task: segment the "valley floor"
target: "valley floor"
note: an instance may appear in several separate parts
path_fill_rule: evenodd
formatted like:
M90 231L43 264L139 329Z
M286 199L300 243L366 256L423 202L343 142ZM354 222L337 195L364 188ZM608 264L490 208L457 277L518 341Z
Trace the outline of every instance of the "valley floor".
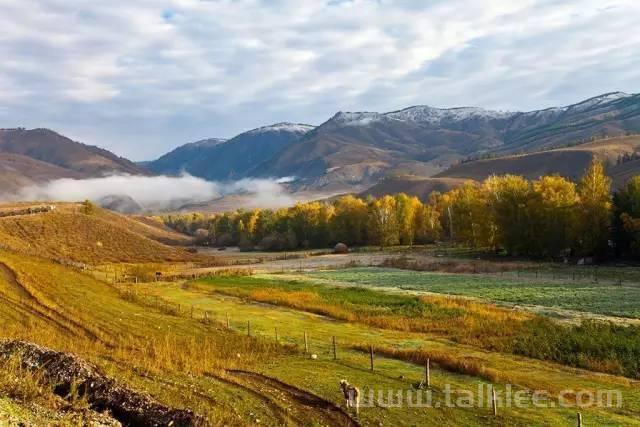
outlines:
M507 425L574 425L579 411L585 425L640 425L640 382L464 344L440 334L393 329L334 318L304 309L260 302L249 295L234 295L220 291L237 279L224 268L197 269L184 265L185 274L219 274L208 278L190 281L114 284L99 280L100 270L82 272L37 258L0 251L0 327L2 338L27 340L59 350L71 351L100 368L107 375L172 407L192 409L213 425ZM632 319L638 317L636 287L630 283L610 287L603 276L598 287L593 283L567 283L565 278L544 278L503 277L500 273L464 274L421 272L373 267L391 254L367 253L343 257L332 255L268 260L238 269L262 270L261 274L242 277L235 289L245 286L273 293L272 283L300 283L329 288L364 288L383 295L411 293L454 294L507 305L527 304ZM37 425L56 409L46 407L46 386L37 397L20 395L10 383L1 382L0 393L0 425L4 420L20 418ZM430 389L418 388L425 375L425 365L383 356L383 349L424 350L437 357L430 366ZM359 414L345 407L338 385L343 378L362 389L363 399ZM596 395L606 389L621 394L620 406L577 405L576 396ZM443 355L481 370L465 373L446 364ZM493 386L499 398L496 417L486 394ZM518 392L527 403L519 407L508 403L505 396ZM536 390L545 390L545 403L536 407L531 403ZM30 411L37 399L44 399L45 409ZM430 404L412 405L418 395ZM373 371L368 347L374 346ZM304 297L303 292L292 288L293 296ZM605 290L609 298L597 298ZM527 296L522 300L515 288ZM467 402L473 392L474 402Z

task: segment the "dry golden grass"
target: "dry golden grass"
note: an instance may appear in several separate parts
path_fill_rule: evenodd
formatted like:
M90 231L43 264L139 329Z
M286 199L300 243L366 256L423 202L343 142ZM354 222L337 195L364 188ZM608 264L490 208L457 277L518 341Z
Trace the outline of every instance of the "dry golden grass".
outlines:
M478 361L468 358L461 358L449 353L419 349L406 349L377 346L373 346L374 353L380 355L391 358L407 361L421 365L426 365L427 361L435 363L441 368L448 371L482 378L488 381L493 382L503 381L504 379L499 372L494 369L488 368ZM352 347L357 350L369 352L370 345L361 344L357 344Z
M4 247L21 253L48 258L91 264L99 264L107 262L135 262L186 261L199 258L183 250L167 246L157 241L174 234L169 232L160 233L157 229L120 215L100 209L89 215L81 213L77 205L66 204L52 212L22 216L0 218L0 241Z

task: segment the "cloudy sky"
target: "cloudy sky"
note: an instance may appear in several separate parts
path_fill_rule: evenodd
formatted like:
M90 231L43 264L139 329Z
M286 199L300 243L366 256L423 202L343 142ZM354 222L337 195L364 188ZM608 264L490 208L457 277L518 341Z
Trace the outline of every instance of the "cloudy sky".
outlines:
M228 137L250 128L281 121L319 124L338 111L389 111L416 104L446 107L470 105L509 110L528 110L568 104L608 91L640 92L640 0L155 0L0 0L0 127L49 127L82 142L100 145L136 160L153 158L179 144L207 137Z

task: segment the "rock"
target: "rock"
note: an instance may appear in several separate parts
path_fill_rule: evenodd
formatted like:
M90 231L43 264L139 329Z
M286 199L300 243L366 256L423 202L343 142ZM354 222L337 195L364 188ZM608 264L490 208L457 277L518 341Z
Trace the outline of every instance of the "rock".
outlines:
M334 251L332 251L336 254L345 254L349 252L349 249L347 245L343 243L337 243L334 248Z

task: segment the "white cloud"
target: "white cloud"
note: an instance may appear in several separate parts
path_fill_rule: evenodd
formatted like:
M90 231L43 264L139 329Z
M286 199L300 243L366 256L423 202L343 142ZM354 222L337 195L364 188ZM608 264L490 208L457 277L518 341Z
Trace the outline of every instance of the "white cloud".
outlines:
M90 200L98 202L107 197L114 196L129 197L144 209L155 211L166 209L176 209L185 204L207 202L231 194L246 194L246 203L262 207L277 207L293 205L295 201L280 184L281 180L257 179L245 179L233 182L212 182L188 175L180 177L115 175L100 178L82 179L59 179L21 189L17 194L0 194L0 200L41 201L53 200L60 201L75 201Z
M530 109L574 102L605 91L620 90L635 92L640 83L640 32L634 30L640 10L637 0L434 0L356 0L352 1L268 0L154 0L91 2L80 0L3 0L0 4L0 106L0 126L50 126L82 141L103 145L125 155L141 158L157 155L174 145L205 137L230 136L239 131L276 121L320 122L339 110L391 110L420 103L442 106L474 105L505 109Z

